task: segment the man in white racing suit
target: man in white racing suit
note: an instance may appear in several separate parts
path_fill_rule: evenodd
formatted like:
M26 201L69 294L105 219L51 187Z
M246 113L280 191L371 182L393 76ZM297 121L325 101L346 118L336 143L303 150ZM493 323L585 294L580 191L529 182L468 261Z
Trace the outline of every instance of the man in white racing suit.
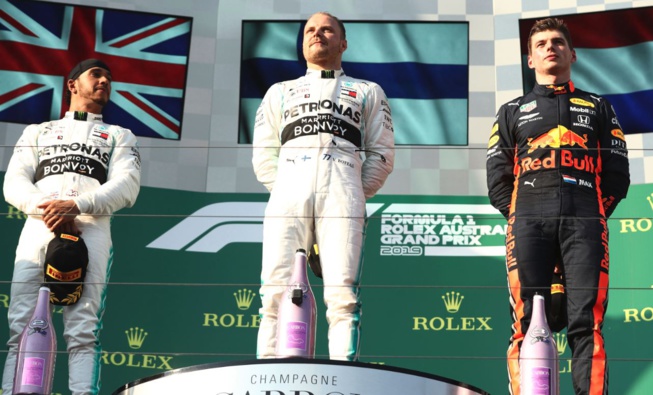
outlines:
M331 359L356 360L358 356L361 307L358 294L364 236L366 199L375 195L393 169L394 153L394 138L390 107L382 88L375 83L346 76L341 67L341 57L347 46L344 24L329 13L317 13L309 18L304 28L303 51L308 67L306 75L296 80L281 82L270 87L258 109L254 133L253 167L258 179L271 193L264 218L263 257L260 292L262 303L257 349L257 358L275 358L277 313L280 298L290 279L294 254L299 247L308 250L314 241L319 247L324 285L324 298L327 310L329 354Z
M2 385L4 395L12 393L18 345L21 333L34 311L40 286L44 280L44 260L48 243L61 232L81 235L88 248L89 261L85 278L83 292L77 303L63 307L64 335L69 356L69 391L74 395L98 394L100 386L100 360L101 354L99 338L105 304L105 296L113 256L110 229L110 217L116 210L134 205L140 188L140 159L136 138L129 130L104 123L100 114L109 99L111 88L111 74L107 65L100 60L88 59L78 64L70 73L67 82L70 98L70 110L63 119L27 126L16 146L6 172L3 191L6 201L28 215L17 246L8 317L10 335Z

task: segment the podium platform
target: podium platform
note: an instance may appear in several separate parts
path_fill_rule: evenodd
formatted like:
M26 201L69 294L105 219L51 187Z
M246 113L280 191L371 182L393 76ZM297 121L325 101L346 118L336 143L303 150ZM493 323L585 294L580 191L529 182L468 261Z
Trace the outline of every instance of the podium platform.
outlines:
M155 395L178 394L207 395L489 395L489 393L464 383L438 376L411 370L383 365L354 362L292 358L288 359L270 359L206 364L177 369L137 380L127 384L114 391L112 395Z

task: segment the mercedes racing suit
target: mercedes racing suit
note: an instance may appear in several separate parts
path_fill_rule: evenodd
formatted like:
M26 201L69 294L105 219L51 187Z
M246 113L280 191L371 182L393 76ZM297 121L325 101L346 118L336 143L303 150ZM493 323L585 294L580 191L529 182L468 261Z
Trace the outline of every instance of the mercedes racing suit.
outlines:
M508 352L508 366L511 394L520 395L518 351L529 326L532 309L531 300L536 292L546 297L549 306L552 275L556 262L561 262L566 285L568 321L567 337L572 353L572 378L576 394L607 394L607 363L601 329L608 299L609 260L607 220L619 201L626 196L630 181L625 137L612 107L606 99L575 88L571 81L561 85L536 85L531 92L502 106L499 111L491 133L487 156L487 178L490 201L508 220L506 239L506 260L513 325Z
M17 247L8 314L10 335L2 385L3 393L11 395L12 391L17 348L21 332L31 316L36 304L39 288L44 278L43 264L48 243L54 236L41 219L38 205L53 199L74 200L81 213L74 219L88 248L89 260L82 296L76 304L63 307L64 335L69 355L69 390L75 395L99 393L100 349L99 336L105 304L105 293L113 257L110 230L110 215L121 208L132 206L136 199L140 188L140 159L136 138L129 130L103 123L102 116L83 112L67 112L62 120L27 126L16 146L5 176L4 195L7 202L29 215L21 233Z
M294 253L299 247L308 250L315 240L319 246L324 282L324 298L327 309L329 352L331 359L355 360L358 355L361 309L358 292L361 271L366 199L372 197L382 186L394 167L394 138L390 107L383 91L377 84L345 76L342 70L331 71L308 70L307 74L299 79L274 84L267 92L258 110L254 133L253 167L258 179L272 192L265 213L264 225L261 299L262 303L257 353L259 358L275 357L277 312L280 297L290 279Z

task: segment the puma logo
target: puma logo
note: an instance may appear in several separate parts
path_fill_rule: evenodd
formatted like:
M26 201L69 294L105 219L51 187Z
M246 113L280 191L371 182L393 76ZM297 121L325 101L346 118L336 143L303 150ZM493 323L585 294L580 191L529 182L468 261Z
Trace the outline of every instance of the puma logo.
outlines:
M534 187L534 183L536 179L531 180L533 181L524 181L524 185L532 185L530 186Z

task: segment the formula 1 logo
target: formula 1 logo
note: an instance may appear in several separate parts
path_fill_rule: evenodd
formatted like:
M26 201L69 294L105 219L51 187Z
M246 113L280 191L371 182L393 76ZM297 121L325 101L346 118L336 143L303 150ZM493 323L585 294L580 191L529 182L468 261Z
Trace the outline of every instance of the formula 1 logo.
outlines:
M262 242L263 220L266 202L226 202L212 204L204 207L193 213L169 230L148 245L147 248L174 250L182 250L194 252L216 253L229 244L234 242L257 243Z
M263 231L263 219L267 202L222 202L206 206L198 210L150 243L146 248L209 253L217 253L230 243L262 243ZM384 204L377 203L367 203L366 208L368 218Z

